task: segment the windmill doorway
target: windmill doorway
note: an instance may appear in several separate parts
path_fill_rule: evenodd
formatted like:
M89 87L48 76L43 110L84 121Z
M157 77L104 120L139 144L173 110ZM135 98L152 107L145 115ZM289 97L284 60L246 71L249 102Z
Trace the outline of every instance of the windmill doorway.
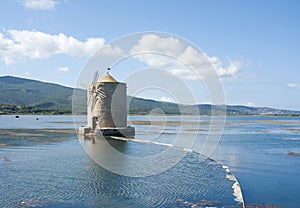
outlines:
M98 124L98 117L93 117L92 120L92 129L96 129L96 128Z

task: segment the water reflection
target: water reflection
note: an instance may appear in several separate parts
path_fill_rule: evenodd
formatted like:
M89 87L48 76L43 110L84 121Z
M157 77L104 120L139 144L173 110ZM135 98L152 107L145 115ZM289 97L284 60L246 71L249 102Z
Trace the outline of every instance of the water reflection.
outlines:
M199 158L199 154L189 153L180 162L170 169L162 173L145 177L130 177L113 173L103 168L90 160L87 163L85 168L87 176L89 179L89 184L87 188L94 197L90 204L97 207L108 207L113 205L113 207L209 207L207 206L216 207L228 206L241 207L234 199L231 187L233 183L225 178L225 171L217 164L212 161L205 158ZM86 145L91 147L86 150L93 151L98 151L109 152L106 147L100 147L102 143L101 139L108 139L106 144L110 144L117 149L129 153L136 148L144 149L142 151L152 151L153 148L158 148L161 146L135 142L127 142L115 140L108 138L86 138ZM126 159L117 163L125 169L126 163ZM105 154L98 154L98 156L103 155Z
M179 162L187 153L187 152L166 144L166 146L158 145L151 145L145 150L144 145L152 143L144 140L134 140L117 137L104 137L100 135L92 137L81 137L80 140L83 147L87 153L96 163L110 171L121 175L137 177L143 177L160 173L167 170Z
M213 161L192 152L186 152L179 148L141 142L137 142L133 140L120 140L116 138L96 136L98 137L81 137L80 140L84 148L89 155L96 163L89 161L86 165L86 173L90 181L88 189L92 193L98 197L91 202L95 207L105 207L112 203L116 207L218 207L227 206L242 207L242 205L237 203L233 194L232 186L233 182L226 179L226 173L222 167ZM134 164L132 162L131 157L144 159L158 155L170 148L174 155L184 152L185 156L177 163L172 165L172 167L158 174L150 175L146 173L149 169L149 165L153 165L152 169L162 165L168 165L169 160L163 161L158 161L154 164L145 162ZM140 174L145 172L145 177L129 177L128 173L138 172ZM115 155L117 151L130 157L126 157L120 158ZM126 174L117 174L113 172L114 170L122 171ZM107 169L107 167L114 168L112 172Z

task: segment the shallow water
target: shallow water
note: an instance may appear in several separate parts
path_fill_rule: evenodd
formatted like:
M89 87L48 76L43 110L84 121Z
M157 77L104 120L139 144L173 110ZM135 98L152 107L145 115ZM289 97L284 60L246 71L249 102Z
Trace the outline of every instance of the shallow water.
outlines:
M55 115L51 116L39 115L20 115L18 119L13 115L1 115L0 118L0 129L13 129L17 128L18 129L43 129L47 128L52 129L66 129L73 128L78 125L84 124L86 120L85 116L77 116L75 120L76 123L74 124L73 116L60 116Z
M221 162L229 165L232 171L238 179L242 187L244 199L246 203L258 203L278 205L290 208L299 207L300 203L300 178L299 174L300 170L300 156L289 156L288 153L293 152L300 153L300 133L294 130L300 128L300 122L299 117L246 117L244 118L229 118L229 122L231 126L226 127L225 131L214 155L214 158Z
M23 116L19 119L28 119L28 123L18 119L13 125L2 121L13 119L8 116L0 116L1 123L6 123L4 129L0 129L0 143L6 142L9 146L0 147L0 190L2 194L0 202L0 207L34 207L38 206L49 207L219 207L233 205L237 205L232 189L233 181L226 179L227 172L220 165L213 161L192 152L186 152L182 160L163 172L145 177L130 177L113 173L101 167L89 158L80 144L75 133L62 130L70 127L71 117L55 117L41 116L38 121L42 120L37 129L32 129L35 125L36 120L32 117ZM165 150L165 146L131 141L126 142L114 140L109 140L110 145L125 154L137 157L145 157L157 154ZM129 167L125 160L116 165L118 166ZM174 148L173 154L181 153L185 150ZM53 137L63 138L69 136L68 140L62 139L61 141L53 140ZM54 124L58 127L58 131L52 130ZM51 141L45 145L44 140ZM98 152L103 150L97 148ZM156 168L160 166L152 166Z
M112 173L100 167L87 157L80 145L78 141L74 139L60 144L42 146L2 149L0 153L2 157L5 155L10 157L11 162L2 162L0 176L1 180L0 189L2 193L2 198L0 203L1 207L14 207L19 205L23 202L30 204L40 203L44 206L59 207L63 206L86 207L90 206L101 207L167 207L180 206L185 207L185 204L196 205L207 203L218 206L235 204L233 199L231 186L232 182L225 179L224 171L220 166L210 161L203 159L199 159L198 155L190 153L179 163L171 169L158 175L146 177L128 177ZM127 149L143 148L152 149L154 145L145 147L140 143L130 142L125 144L131 146Z
M203 198L202 185L196 177L204 177L201 165L206 164L205 168L215 172L214 177L210 176L213 180L206 183L219 190L219 186L212 185L214 180L225 185L218 196L226 205L234 203L231 190L232 181L224 180L224 170L213 162L203 162L204 158L196 154L189 153L182 163L178 163L179 168L173 168L156 176L169 184L176 180L178 188L162 185L153 176L136 178L121 176L112 173L100 167L87 157L74 134L70 140L57 143L57 141L48 145L33 141L29 146L0 147L0 158L8 157L12 162L7 162L3 158L0 162L0 187L1 193L6 193L1 205L5 202L16 205L22 200L29 204L45 203L44 205L57 207L66 206L82 207L94 205L100 207L109 205L119 207L126 205L134 207L143 204L154 207L154 205L165 206L190 207L195 203L199 206L208 202L200 199L215 200L211 198ZM285 207L299 207L300 201L300 156L288 156L289 152L300 153L300 121L298 117L274 117L245 116L241 117L227 117L225 129L215 151L211 157L224 165L228 165L241 184L246 204L270 204ZM183 117L183 126L180 117L176 116L164 117L132 116L128 119L135 125L137 134L136 139L160 143L174 144L179 134L191 142L196 133L195 142L191 149L200 151L209 130L210 117L206 116L198 118L192 117ZM27 129L36 128L42 129L49 128L73 128L73 118L69 116L40 116L38 121L35 116L21 116L19 120L11 116L0 116L0 135L4 129L23 128ZM135 142L128 142L125 151L129 154L156 154L151 151L163 151L159 145L140 144ZM77 126L85 124L85 117L76 117ZM98 176L105 181L92 181L93 176ZM154 187L160 186L164 187L156 194ZM180 190L183 178L188 179ZM109 186L113 180L115 186ZM149 151L142 151L146 146ZM167 119L168 124L161 123ZM190 178L188 172L193 173ZM39 179L36 183L33 178ZM134 189L123 188L128 186ZM180 145L186 145L183 141ZM119 187L115 191L113 187ZM150 125L153 120L157 120ZM143 184L140 188L139 184ZM209 194L205 196L213 196ZM217 206L221 206L220 202Z
M233 117L228 116L223 134L214 152L211 157L224 165L228 165L240 183L243 191L243 196L246 204L257 204L266 205L270 204L285 207L297 208L300 204L300 179L299 175L300 169L300 156L288 156L289 152L300 153L300 117L249 116ZM194 130L200 129L197 133L197 138L192 148L199 152L204 143L210 126L206 122L210 122L210 117L204 116L198 120L191 117L185 117L181 132L187 139L193 137ZM168 125L162 131L160 126L142 126L142 132L150 129L155 133L163 131L163 135L153 140L168 143L174 143L174 139L178 133L178 129L180 118L175 116L171 118L173 125ZM147 117L142 118L138 116L131 119L134 120L147 120ZM178 121L177 125L173 121Z

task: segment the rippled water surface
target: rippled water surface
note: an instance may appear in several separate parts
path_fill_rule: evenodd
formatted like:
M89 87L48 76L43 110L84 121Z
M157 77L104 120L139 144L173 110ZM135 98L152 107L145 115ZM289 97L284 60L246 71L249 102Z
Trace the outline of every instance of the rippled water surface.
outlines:
M171 169L161 174L153 176L136 178L123 176L112 173L100 167L87 157L77 140L72 140L59 144L39 147L13 148L1 151L1 156L5 155L9 155L12 161L1 164L1 181L0 190L4 191L4 196L1 200L1 205L11 207L18 205L22 202L35 203L57 207L65 206L84 207L90 206L103 207L163 207L184 206L189 203L189 207L206 203L219 206L224 205L230 205L234 204L231 187L232 182L225 180L224 170L213 162L200 159L198 155L190 153L178 164ZM139 148L150 149L155 147L142 147L146 144L141 144L130 142L130 148Z
M1 194L0 207L27 207L34 206L63 207L208 207L219 207L238 204L234 199L232 186L234 182L226 179L226 171L219 165L194 152L187 152L184 158L165 172L145 177L129 177L116 174L102 168L87 156L80 144L75 133L67 130L73 128L73 118L69 116L38 116L21 116L18 120L12 116L0 116L0 188ZM225 128L222 136L211 157L223 165L227 165L240 183L246 204L268 204L291 208L300 206L300 122L299 117L271 117L245 116L243 117L227 117ZM145 157L152 155L158 155L169 147L158 144L172 144L176 143L184 147L199 152L205 143L211 145L206 140L210 127L210 117L186 117L182 119L176 116L164 117L131 116L129 120L136 129L136 140L149 141L153 143L109 140L109 144L117 150L129 155ZM188 141L196 141L191 148L185 143L176 141L179 134ZM127 160L119 162L119 167L126 171L133 171L127 169L129 164ZM76 117L76 127L85 123L85 117ZM96 150L100 147L87 140L86 146ZM178 148L175 152L182 153L183 149ZM49 129L59 129L62 131L53 131ZM102 141L95 141L99 145Z
M0 190L2 194L0 202L0 207L35 207L39 206L46 207L219 207L237 205L232 189L233 181L226 179L227 174L221 165L196 153L186 151L184 157L170 168L160 173L144 177L130 177L113 173L101 167L88 157L74 132L68 130L72 124L72 117L55 117L41 116L38 121L34 116L22 116L18 119L8 116L1 116L0 140L1 147L0 152ZM145 157L158 154L166 149L165 146L133 141L121 141L110 139L108 141L111 146L122 153L136 157ZM95 141L100 146L95 146L95 142L87 142L99 152L103 151L100 141ZM127 168L126 160L118 162L117 166ZM178 148L173 148L173 155L185 151ZM37 122L39 127L33 129ZM13 124L4 120L14 122ZM53 129L56 125L59 128ZM138 135L143 136L143 132ZM156 161L161 165L161 161Z

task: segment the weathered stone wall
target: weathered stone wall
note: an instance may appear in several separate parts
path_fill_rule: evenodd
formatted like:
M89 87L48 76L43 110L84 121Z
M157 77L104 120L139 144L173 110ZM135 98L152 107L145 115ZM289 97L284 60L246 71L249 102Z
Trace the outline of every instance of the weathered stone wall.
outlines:
M98 82L96 85L97 91L101 91L104 95L102 98L98 97L95 106L93 114L98 118L98 122L97 127L101 128L102 127L127 127L127 112L126 89L126 83L110 82Z

